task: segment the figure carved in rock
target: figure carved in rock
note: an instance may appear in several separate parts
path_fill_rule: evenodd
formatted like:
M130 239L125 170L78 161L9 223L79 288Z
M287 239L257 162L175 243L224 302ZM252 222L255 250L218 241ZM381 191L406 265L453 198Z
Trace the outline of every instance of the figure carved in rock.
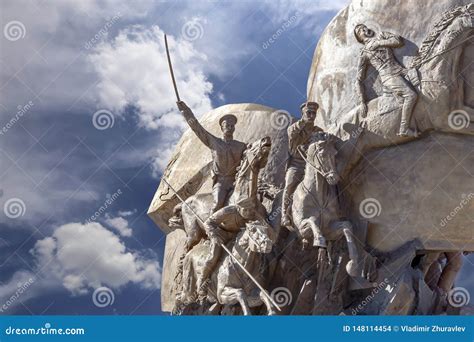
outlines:
M336 163L336 156L340 150L345 150L347 145L341 145L339 151L336 147L336 137L323 132L318 132L307 149L306 158L306 166L303 181L298 185L294 195L292 207L292 220L303 241L303 246L320 248L317 265L319 274L323 274L326 280L323 285L320 280L318 287L324 287L323 294L319 295L325 297L334 292L335 279L342 277L340 272L344 270L352 277L361 278L372 281L376 274L376 260L362 248L358 248L353 232L353 224L348 220L341 204L343 200L338 187L340 179ZM342 238L345 242L346 248L334 248L334 244ZM334 313L341 309L340 304L333 306ZM335 274L327 269L329 264L333 265ZM319 312L319 308L315 308L315 312Z
M209 253L206 257L200 276L197 281L198 295L203 297L206 293L205 285L214 271L222 254L222 249L221 244L226 244L230 241L234 241L240 230L245 227L247 223L254 221L265 222L266 217L257 212L256 207L255 198L247 198L234 205L230 205L220 209L211 215L205 222L205 232L210 241L210 246Z
M440 19L434 22L432 27L420 46L418 54L414 56L407 72L395 59L392 48L385 48L386 52L393 62L386 65L399 65L402 74L394 78L411 97L415 99L414 89L410 86L416 86L419 95L416 100L415 105L411 114L409 110L405 110L412 101L403 101L404 106L392 107L393 102L404 98L397 96L388 103L380 96L370 101L365 96L362 82L364 78L363 72L359 76L355 90L363 107L353 109L350 123L357 125L360 121L360 116L368 110L366 122L368 134L361 138L357 146L357 152L349 159L347 171L351 170L358 162L363 154L375 148L385 147L415 139L415 136L404 137L396 135L400 130L398 118L411 116L412 123L417 132L424 133L433 130L458 134L474 135L474 109L469 102L467 84L463 75L470 72L466 65L469 61L463 61L463 56L470 54L465 52L472 44L472 39L474 32L474 4L456 7L442 14ZM368 40L376 42L378 38L373 31L369 30L363 26L358 26L356 36L373 36ZM366 55L370 52L364 43L364 48L361 52L361 66L358 70L366 71L364 65L372 62ZM388 111L384 113L380 112L386 104ZM377 55L369 55L373 60L382 61L375 58ZM385 87L387 93L393 93L389 88ZM348 122L340 122L340 128ZM409 135L415 132L408 130ZM406 74L409 81L404 78ZM408 127L411 123L407 121Z
M266 164L271 148L271 141L269 137L265 137L253 143L244 151L241 162L238 168L235 181L235 188L231 196L231 202L235 203L241 200L252 197L256 198L256 188L259 172ZM170 218L170 225L184 229L187 236L184 253L186 253L194 247L205 235L205 231L196 214L204 221L209 217L213 203L212 195L207 193L193 195L184 201L187 203L179 203L174 209L174 216ZM256 205L260 213L265 209L259 201Z
M250 308L259 306L265 304L268 315L274 315L275 311L273 305L268 298L249 278L236 264L232 257L227 256L220 267L217 276L217 281L216 300L221 304L233 305L239 303L245 316L251 314ZM247 223L244 229L238 234L236 241L232 249L232 254L255 278L261 285L266 286L269 280L265 265L266 265L265 256L272 251L273 246L277 238L276 234L273 228L264 221L255 221Z
M176 276L177 287L188 287L195 281L191 279L183 279L183 263L186 256L203 238L210 237L211 252L206 252L206 257L199 267L205 265L202 272L195 276L198 290L201 296L205 295L207 282L222 254L220 242L225 243L232 241L238 233L252 217L265 219L267 215L265 208L257 199L257 193L256 186L260 170L266 165L271 147L271 141L269 137L265 137L249 145L244 153L236 175L236 185L231 198L232 203L237 203L223 208L210 215L210 209L213 205L211 194L198 194L186 199L184 203L180 203L174 210L175 215L169 220L175 227L184 229L187 236L183 255L181 257ZM185 288L183 292L190 292Z
M295 191L298 185L304 178L305 162L300 151L306 149L314 133L321 131L323 130L314 124L314 123L319 105L315 102L305 102L300 106L302 115L301 119L294 123L288 127L289 156L285 180L285 186L283 195L282 214L282 226L285 226L291 229L291 207L293 194Z
M222 138L217 137L205 130L195 117L192 111L182 100L177 103L179 109L190 127L196 135L211 151L213 163L211 172L213 183L213 196L214 204L211 211L215 212L224 206L232 191L236 173L244 151L247 147L245 143L233 139L233 135L237 119L233 114L227 114L220 118L219 123L223 134Z
M175 312L182 313L184 307L199 300L202 304L211 303L208 313L213 314L219 314L224 305L231 306L235 304L239 304L244 315L250 315L252 307L258 307L265 303L268 315L273 315L275 311L273 305L268 297L248 276L237 263L237 260L249 272L260 285L266 286L268 282L268 275L264 267L266 255L271 252L277 237L272 227L264 221L247 222L236 234L235 241L230 240L227 245L233 255L225 255L218 259L216 266L216 271L212 273L206 282L207 296L203 297L196 293L197 289L192 282L186 283L176 301ZM190 278L195 277L202 269L203 260L208 254L210 247L210 242L206 240L188 253L185 259L183 273Z
M358 95L361 107L361 115L365 118L367 114L367 102L366 104L363 82L366 76L366 70L369 64L370 64L378 71L384 90L394 95L401 104L402 110L398 136L416 136L416 133L410 127L410 123L412 115L417 99L417 94L412 85L407 79L408 70L401 66L393 54L392 48L398 48L403 46L403 41L402 37L386 32L382 32L378 35L372 30L363 24L358 24L353 31L358 42L364 45L361 51L359 60L357 78L357 86L356 90Z

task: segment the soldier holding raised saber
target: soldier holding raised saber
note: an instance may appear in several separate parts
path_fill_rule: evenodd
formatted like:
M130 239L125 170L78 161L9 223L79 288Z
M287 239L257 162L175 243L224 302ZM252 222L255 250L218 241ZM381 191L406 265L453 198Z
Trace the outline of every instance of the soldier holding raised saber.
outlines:
M246 144L232 139L237 119L234 115L224 115L219 121L224 136L223 139L218 138L205 130L199 123L194 116L192 112L180 98L178 91L170 57L167 39L165 34L165 45L170 73L177 99L178 108L182 111L183 115L191 128L202 142L212 150L213 166L212 172L213 182L214 205L212 213L223 207L226 200L232 190L236 172L241 160L243 152L246 148ZM223 243L218 244L232 259L272 303L279 312L281 309L271 296L258 282ZM183 204L187 206L204 227L206 224L197 214L180 196L166 179L163 176L162 179Z
M246 148L246 144L240 141L234 140L233 135L237 121L236 115L227 114L220 118L219 123L223 134L222 138L216 137L205 129L198 121L195 117L192 111L184 102L180 100L172 67L166 36L165 34L165 42L170 72L177 99L178 108L188 124L202 143L206 145L211 150L212 158L212 164L211 175L213 182L213 196L214 204L211 211L212 213L222 208L228 200L233 189L233 185L239 164L242 158L243 153Z

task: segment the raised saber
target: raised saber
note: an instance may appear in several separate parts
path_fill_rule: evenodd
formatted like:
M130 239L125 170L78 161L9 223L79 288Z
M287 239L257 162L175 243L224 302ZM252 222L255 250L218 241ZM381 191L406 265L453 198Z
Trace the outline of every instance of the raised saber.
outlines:
M279 312L281 309L271 296L258 282L250 273L240 262L231 252L224 244L220 243L220 245L233 260L236 264L237 263L244 272L254 283L270 301L275 307ZM205 223L199 216L188 203L185 202L177 192L163 176L161 181L164 181L181 202L187 206L203 226Z
M180 100L180 99L177 87L173 69L169 51L168 43L166 34L164 34L164 38L166 51L169 68L172 81L174 89L178 103Z

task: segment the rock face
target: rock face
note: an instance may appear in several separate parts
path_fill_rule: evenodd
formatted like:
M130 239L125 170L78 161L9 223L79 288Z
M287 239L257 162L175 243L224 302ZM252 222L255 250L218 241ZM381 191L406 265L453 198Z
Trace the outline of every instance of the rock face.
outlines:
M315 51L307 86L308 98L321 104L317 123L330 132L343 138L349 136L342 128L344 124L365 121L367 129L360 139L357 150L361 152L350 164L347 174L357 182L349 182L353 201L354 220L360 219L359 206L362 201L374 198L382 209L380 215L369 219L368 241L372 247L385 251L399 247L411 239L420 238L427 249L441 250L462 248L472 249L473 230L470 216L473 206L471 198L464 200L473 192L471 171L474 165L470 151L474 150L473 132L474 80L472 61L474 57L474 47L470 42L473 29L472 4L468 13L451 22L450 14L457 15L455 10L472 2L459 0L441 1L432 0L420 1L355 0L335 17L325 30ZM401 107L393 96L382 85L379 74L372 66L368 69L364 87L369 109L366 120L359 115L356 82L360 52L363 46L354 37L354 26L364 24L378 33L389 32L403 37L404 46L392 50L398 62L409 69L415 61L422 59L423 54L419 52L436 36L437 40L424 64L416 68L422 84L417 88L418 98L412 117L412 127L417 127L422 134L416 141L396 136L400 120ZM461 213L447 222L441 223L458 206L464 207ZM453 122L456 116L464 122L458 128ZM453 133L453 136L437 135L433 131ZM358 163L356 170L350 169Z
M474 144L474 137L433 133L425 138L399 146L395 146L368 153L351 174L353 180L348 189L353 202L353 210L356 216L369 221L367 241L371 247L384 252L392 251L412 239L419 239L424 250L474 250L474 230L472 224L474 208L474 184L471 171L474 164L473 148Z

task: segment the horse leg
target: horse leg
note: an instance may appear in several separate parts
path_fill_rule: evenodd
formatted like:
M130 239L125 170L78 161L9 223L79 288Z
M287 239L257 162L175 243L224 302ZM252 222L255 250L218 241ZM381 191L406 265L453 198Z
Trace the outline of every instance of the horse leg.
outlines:
M376 273L376 258L373 257L363 249L360 252L357 246L354 237L352 224L348 221L337 221L333 223L331 228L336 230L336 235L344 235L345 239L347 243L349 258L350 259L346 266L347 273L352 277L361 277L365 278L369 281L375 277Z
M323 235L319 226L316 221L317 221L316 216L312 216L303 220L301 223L300 227L301 227L300 231L304 231L304 225L308 225L313 233L313 246L325 248L327 247L327 243L326 240Z
M263 292L264 291L260 291L259 294L259 296L262 301L265 305L267 309L267 314L270 316L276 315L276 313L273 307L273 305L269 299Z
M244 315L251 315L250 306L249 308L248 302L243 290L240 289L236 290L237 298L237 299L241 306Z
M421 259L419 265L419 266L425 277L425 279L427 275L429 270L433 263L437 261L440 255L440 253L436 252L427 252Z
M249 305L243 290L226 286L220 291L219 300L222 304L232 305L238 303L239 303L243 311L244 315L251 315L251 313Z
M221 256L222 252L222 248L219 243L219 242L211 238L211 244L210 248L209 253L205 259L201 274L197 282L198 295L202 297L206 295L207 291L206 286L207 288L208 283L213 271L215 270Z
M454 284L455 279L462 266L463 262L462 256L462 252L445 252L447 260L446 265L443 270L439 279L438 286L442 291L446 293L450 291Z
M185 230L187 235L183 252L180 257L178 262L176 275L175 280L176 284L181 282L180 278L182 274L183 264L186 255L193 247L199 243L202 238L202 232L196 220L194 220L189 228Z
M350 259L346 266L346 269L349 275L354 277L360 275L359 268L359 257L357 247L355 244L352 230L352 226L350 223L346 223L342 229L344 235L347 243L349 256Z

